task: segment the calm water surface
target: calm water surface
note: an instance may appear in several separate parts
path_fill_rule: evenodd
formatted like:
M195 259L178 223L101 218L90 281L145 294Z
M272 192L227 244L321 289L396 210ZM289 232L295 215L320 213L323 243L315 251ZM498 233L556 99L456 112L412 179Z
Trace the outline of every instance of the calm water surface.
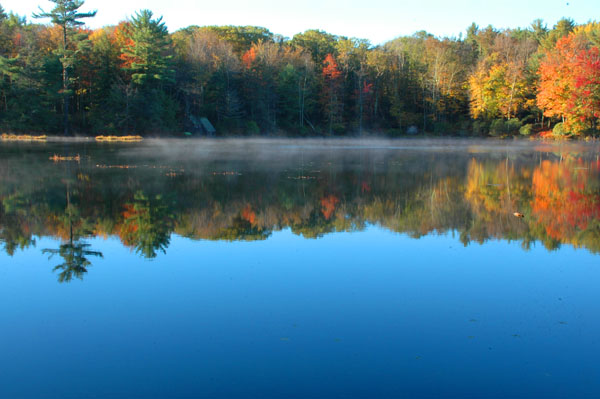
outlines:
M600 397L600 162L598 145L457 141L245 141L151 141L135 144L56 143L34 144L0 143L0 397L351 397Z

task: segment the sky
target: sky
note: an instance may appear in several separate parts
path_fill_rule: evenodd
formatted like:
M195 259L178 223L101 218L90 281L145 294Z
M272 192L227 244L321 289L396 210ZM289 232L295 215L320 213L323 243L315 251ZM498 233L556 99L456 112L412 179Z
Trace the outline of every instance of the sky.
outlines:
M473 21L482 27L492 24L496 28L528 27L534 19L541 18L551 27L562 17L573 18L578 24L600 19L600 0L498 0L494 1L476 0L411 0L360 0L305 0L296 2L265 0L212 0L208 1L192 0L87 0L81 10L98 10L97 16L88 22L88 26L95 28L118 23L138 10L146 8L152 10L156 16L161 16L171 32L190 25L250 25L267 27L273 33L289 37L309 29L320 29L336 35L369 39L372 44L380 44L399 36L410 35L419 30L425 30L437 36L459 37ZM46 0L0 0L5 10L14 12L31 20L31 15L40 6L45 10L50 10L54 4Z

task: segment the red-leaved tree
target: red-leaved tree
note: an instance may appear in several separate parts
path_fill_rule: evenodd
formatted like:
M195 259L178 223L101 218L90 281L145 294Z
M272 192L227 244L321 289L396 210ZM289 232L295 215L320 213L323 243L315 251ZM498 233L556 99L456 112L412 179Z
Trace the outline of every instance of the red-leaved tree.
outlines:
M589 129L595 130L598 126L598 120L600 116L600 58L598 48L591 45L584 36L572 33L557 41L555 47L547 51L538 71L540 78L540 82L537 100L538 106L544 110L544 115L550 117L557 117L562 119L566 131L577 134Z

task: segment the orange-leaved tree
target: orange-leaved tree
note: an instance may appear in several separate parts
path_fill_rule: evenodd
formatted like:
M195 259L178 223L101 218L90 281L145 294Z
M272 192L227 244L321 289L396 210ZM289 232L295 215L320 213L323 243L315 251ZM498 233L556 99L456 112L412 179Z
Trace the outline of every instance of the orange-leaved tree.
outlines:
M554 48L546 51L544 60L540 64L539 70L540 82L537 100L538 106L544 110L544 115L550 117L561 118L564 126L564 131L578 135L587 130L596 131L600 114L600 60L599 49L580 29L558 40Z

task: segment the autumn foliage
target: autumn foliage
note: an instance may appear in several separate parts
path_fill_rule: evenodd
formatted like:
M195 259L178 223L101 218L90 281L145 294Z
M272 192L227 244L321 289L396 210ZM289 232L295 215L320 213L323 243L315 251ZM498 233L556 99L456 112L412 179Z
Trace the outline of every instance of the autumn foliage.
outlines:
M598 164L585 165L580 161L574 161L563 163L544 161L534 172L532 181L533 185L533 195L532 210L533 214L541 225L545 226L546 233L551 237L557 240L562 240L576 236L579 231L585 231L590 224L600 220L600 194L593 185L594 179L598 172Z
M246 69L251 69L252 65L255 60L257 56L256 47L252 46L248 51L246 51L242 57L242 61Z
M148 10L140 10L128 19L93 31L77 24L68 27L67 45L62 27L45 18L34 24L15 15L0 17L0 128L3 132L20 134L73 133L92 136L105 135L199 135L205 133L200 120L209 119L217 135L271 134L301 136L345 135L372 133L400 136L414 134L502 136L517 135L546 137L579 135L598 136L600 113L600 24L592 22L580 26L565 18L550 29L540 20L526 28L508 29L469 27L466 37L438 37L423 30L376 46L365 39L339 36L311 29L288 39L256 26L191 26L169 33L166 22Z
M339 199L334 195L329 195L321 199L321 211L325 219L328 220L330 219L335 211L336 207L339 202Z
M323 62L324 66L322 72L324 78L329 82L336 82L341 76L341 72L338 68L338 65L333 55L332 54L328 54Z
M547 51L539 69L540 81L537 103L540 108L544 110L544 115L551 117L557 117L563 119L566 130L575 134L580 134L587 130L597 130L600 114L600 60L598 47L592 45L581 35L573 33L558 40L555 47Z

